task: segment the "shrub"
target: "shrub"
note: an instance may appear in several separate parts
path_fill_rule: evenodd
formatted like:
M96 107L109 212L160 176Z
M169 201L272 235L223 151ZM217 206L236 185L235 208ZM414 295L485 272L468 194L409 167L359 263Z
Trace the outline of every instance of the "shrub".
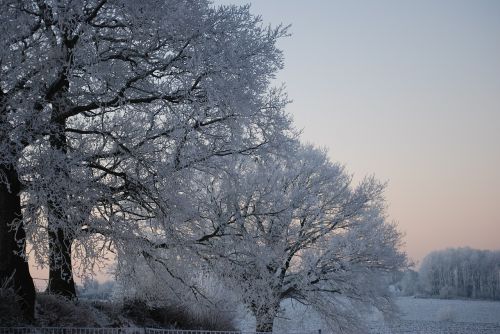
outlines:
M202 329L222 331L232 331L236 330L233 321L234 315L231 313L223 312L223 308L218 309L214 307L203 306L186 308L169 306L157 309L155 313L162 314L165 319L169 319L171 324L177 328L194 330L197 329Z
M0 326L11 326L20 324L23 320L23 316L22 311L19 304L19 297L12 288L7 288L4 286L0 286Z
M182 329L198 329L217 330L221 331L226 330L236 330L233 321L233 314L225 313L220 310L223 308L209 307L202 305L198 306L194 305L189 306L177 305L165 305L152 307L143 301L134 299L124 301L122 310L125 317L133 321L135 324L143 326L150 326L168 328L168 327Z
M97 326L98 324L91 309L87 305L66 299L67 298L61 296L48 294L39 294L37 298L37 319L40 326L53 326L66 327L89 326Z

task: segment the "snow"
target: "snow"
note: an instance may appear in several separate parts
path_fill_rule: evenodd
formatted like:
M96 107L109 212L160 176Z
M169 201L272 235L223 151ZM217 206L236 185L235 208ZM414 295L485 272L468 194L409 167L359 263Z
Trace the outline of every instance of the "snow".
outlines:
M401 313L400 319L396 320L391 323L375 322L370 325L371 333L378 333L382 334L391 333L419 333L423 334L432 333L482 333L480 334L500 333L500 302L476 300L460 300L428 299L408 297L398 297L396 302L400 309Z
M500 302L496 301L472 300L457 300L435 299L428 299L408 297L398 297L397 303L401 310L403 319L408 320L435 321L442 320L438 317L444 312L449 311L453 314L453 319L455 322L476 323L495 323L500 326Z
M465 334L470 333L487 334L500 333L500 302L496 301L468 300L453 300L405 297L397 297L396 301L401 313L399 318L392 321L384 321L382 315L376 312L362 316L370 329L370 333L379 334L416 333L422 334L441 333ZM312 332L321 329L324 334L330 333L322 319L306 306L287 301L281 305L286 310L283 316L275 321L275 331L279 333L288 332ZM239 326L242 331L255 331L254 319L248 315L243 315L239 320Z
M411 321L403 320L394 324L390 327L371 327L370 333L377 334L407 333L430 334L440 333L459 334L496 334L500 333L500 327L498 324L476 323L458 322L460 323L446 322L424 321Z

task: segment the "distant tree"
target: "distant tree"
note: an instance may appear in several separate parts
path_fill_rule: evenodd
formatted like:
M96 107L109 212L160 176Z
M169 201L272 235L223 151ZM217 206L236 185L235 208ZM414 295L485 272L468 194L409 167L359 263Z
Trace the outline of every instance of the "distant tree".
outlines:
M458 248L432 252L423 259L419 273L420 283L425 293L432 296L437 296L445 298L463 298L500 299L500 251L485 251L466 248Z
M329 162L325 152L309 147L300 147L294 152L286 152L286 156L271 155L254 159L233 159L228 168L213 177L200 177L197 195L201 220L198 235L198 250L227 286L233 289L256 318L257 331L270 332L273 328L273 321L280 311L280 301L291 299L310 305L327 319L333 327L352 331L357 327L355 311L363 305L373 305L384 311L391 309L383 275L405 265L405 256L398 248L402 238L393 225L386 222L382 193L384 186L369 177L355 187L351 186L351 178L340 165Z
M115 281L110 281L100 282L94 279L88 279L84 281L82 286L77 286L78 296L80 298L90 299L97 300L107 300L111 299L115 286Z

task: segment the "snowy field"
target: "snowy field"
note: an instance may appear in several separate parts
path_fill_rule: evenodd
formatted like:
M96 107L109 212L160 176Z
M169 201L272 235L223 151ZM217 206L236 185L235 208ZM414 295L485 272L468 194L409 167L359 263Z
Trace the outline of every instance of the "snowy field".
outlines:
M500 302L467 300L457 300L425 299L409 297L398 297L397 302L401 312L400 319L390 324L386 324L382 321L377 323L371 324L370 328L372 333L419 333L423 334L432 333L451 333L461 334L470 333L487 334L500 333Z
M500 334L500 302L485 301L426 299L407 297L397 297L396 302L401 312L400 318L392 322L385 322L380 315L372 314L366 316L367 325L370 329L370 333L383 334L415 333L424 334L444 333L451 334ZM320 317L301 305L297 304L286 303L284 306L286 310L285 316L275 322L275 332L317 332L321 328L324 334L329 333ZM241 331L255 331L254 322L249 315L244 315L239 320Z
M397 299L397 303L401 310L403 319L408 320L435 321L449 320L450 321L472 323L493 323L500 324L500 302L491 301L469 300L426 299L409 297L401 297Z

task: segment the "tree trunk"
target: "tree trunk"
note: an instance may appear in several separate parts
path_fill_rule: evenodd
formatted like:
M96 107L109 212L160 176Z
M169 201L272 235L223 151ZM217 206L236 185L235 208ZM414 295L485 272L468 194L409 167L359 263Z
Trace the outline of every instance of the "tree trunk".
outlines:
M279 307L275 306L264 306L253 312L256 319L256 332L273 332L273 325L274 319L278 312Z
M54 230L49 230L49 283L47 289L49 293L61 295L67 298L72 299L76 297L76 293L75 284L73 278L71 252L72 238L67 236L63 229L57 228Z
M47 289L48 293L57 294L72 299L76 297L76 291L73 276L71 253L71 248L74 238L71 231L72 227L60 203L57 198L49 200L48 207L49 212L48 223L49 247L49 283ZM50 135L49 140L51 148L61 152L65 155L67 154L67 139L64 130L66 126L65 120L57 120L58 108L54 108L52 123L56 126L54 132ZM59 178L69 178L69 172L60 166L55 166L54 174ZM65 189L59 196L68 196ZM66 77L63 81L66 88L68 84ZM64 227L59 226L62 222Z
M0 173L6 178L5 182L0 182L0 284L7 282L7 287L12 287L20 298L20 305L26 319L30 321L34 319L35 287L29 271L29 266L24 257L26 244L26 234L23 226L21 225L16 229L12 229L11 223L16 220L21 218L20 183L17 172L13 166L0 165Z
M48 293L57 294L72 299L76 297L76 292L73 277L71 250L72 243L74 239L71 231L72 227L64 210L63 203L68 202L61 198L69 196L68 189L63 188L62 192L56 197L48 201L48 209L49 213L48 218L49 254L49 283L47 289ZM66 155L67 149L66 137L64 133L65 121L55 122L57 129L50 137L51 148ZM56 178L65 179L69 179L69 173L63 166L55 165L54 170Z

